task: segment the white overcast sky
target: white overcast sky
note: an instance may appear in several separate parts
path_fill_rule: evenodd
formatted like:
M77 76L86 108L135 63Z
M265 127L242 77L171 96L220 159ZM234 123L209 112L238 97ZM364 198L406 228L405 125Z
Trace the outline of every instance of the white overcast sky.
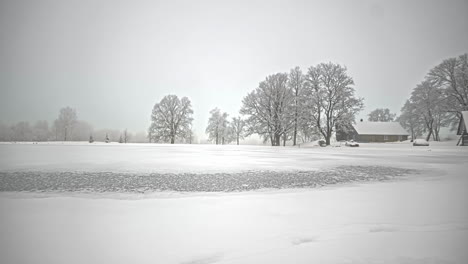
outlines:
M243 97L269 74L288 71L295 66L300 66L303 70L318 63L331 61L346 65L350 75L354 78L357 95L365 98L365 109L359 117L365 117L368 112L378 107L387 107L397 113L412 90L423 78L427 71L445 59L468 52L468 1L132 1L0 0L0 121L9 124L18 121L54 120L62 106L70 106L76 109L80 119L90 122L96 128L128 129L134 131L145 131L149 125L151 109L164 95L171 94L190 97L194 110L194 126L199 138L203 138L210 109L217 107L233 116L237 115Z

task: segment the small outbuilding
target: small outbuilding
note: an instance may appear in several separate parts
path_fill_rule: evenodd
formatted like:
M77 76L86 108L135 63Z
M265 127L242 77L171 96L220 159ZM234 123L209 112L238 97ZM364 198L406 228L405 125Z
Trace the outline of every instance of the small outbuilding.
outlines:
M468 146L468 131L467 127L468 117L468 111L462 111L460 120L457 132L457 135L460 135L460 138L457 144L457 145L464 146Z
M408 139L409 133L397 122L376 122L364 121L360 120L362 121L355 123L348 132L337 132L337 140L350 140L352 139L358 142L391 142L404 141Z

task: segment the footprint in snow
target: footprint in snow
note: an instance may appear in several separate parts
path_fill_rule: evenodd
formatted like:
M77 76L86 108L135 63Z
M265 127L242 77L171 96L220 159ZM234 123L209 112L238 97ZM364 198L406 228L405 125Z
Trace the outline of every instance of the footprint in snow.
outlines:
M187 261L182 262L181 264L210 264L215 263L221 260L222 256L221 254L216 254L214 255L206 256L194 259Z
M394 232L398 230L397 228L390 226L383 226L379 225L381 226L375 226L370 228L369 231L370 232L372 233L377 232Z
M297 246L303 244L314 242L318 239L311 237L304 237L302 238L296 238L292 240L292 244L295 246Z

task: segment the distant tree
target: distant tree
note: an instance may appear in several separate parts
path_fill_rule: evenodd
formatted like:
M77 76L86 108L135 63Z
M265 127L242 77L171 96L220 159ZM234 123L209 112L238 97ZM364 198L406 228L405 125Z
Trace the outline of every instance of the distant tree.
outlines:
M158 103L154 107L152 111L151 120L152 122L148 132L149 137L155 142L169 142L173 145L177 138L184 139L188 132L191 124L193 120L192 116L193 112L190 100L186 96L180 99L175 95L167 95Z
M294 96L288 84L288 73L278 73L269 76L263 81L259 85L256 89L248 94L243 100L243 105L240 111L241 114L246 116L245 122L247 129L247 135L255 133L263 137L264 142L270 141L272 146L280 146L281 142L281 138L285 133L289 133L294 126Z
M2 123L0 123L0 141L5 142L13 140L13 134L12 127Z
M300 127L302 124L304 119L303 117L303 113L302 109L303 105L303 95L304 91L303 91L305 80L305 78L300 68L296 67L290 71L289 76L289 86L292 91L294 99L293 112L294 110L293 130L292 134L293 145L296 145L297 141L297 137L299 132ZM283 136L286 137L286 134Z
M91 134L89 138L89 143L93 143L94 141L93 137Z
M70 139L76 141L85 141L88 139L89 135L93 133L93 129L92 125L85 121L81 120L77 120L73 128L73 133L70 138Z
M208 136L210 141L215 142L215 145L228 143L229 139L229 135L228 126L229 123L227 119L228 115L227 113L221 113L220 109L216 108L210 111L210 117L208 121L208 125L205 132Z
M137 132L131 137L129 142L140 143L144 143L148 142L148 137L147 133L143 131L138 131L140 132Z
M12 127L13 137L13 141L32 141L33 139L33 131L31 127L28 122L20 121L22 122L19 122Z
M33 136L33 140L36 141L47 141L49 138L50 133L48 123L47 121L37 121L33 127L32 130Z
M245 135L245 121L239 117L233 117L231 123L231 128L237 144L238 146L239 144L240 139L243 139Z
M119 139L119 143L124 143L124 141L122 137L122 135L120 135Z
M130 140L131 136L128 132L126 128L123 133L123 143L126 143Z
M306 76L305 104L304 108L306 111L305 117L309 118L309 122L314 124L319 133L324 137L327 145L330 145L331 138L333 133L337 127L346 126L354 122L355 116L363 107L363 99L355 96L354 81L347 73L347 68L337 64L331 63L322 63L316 66L310 67Z
M387 108L377 108L369 113L368 116L368 121L377 122L392 122L395 120L396 114L389 112L391 111Z
M66 141L70 139L73 132L73 129L77 121L77 115L75 109L73 109L67 106L61 109L59 115L58 119L56 119L55 123L56 135L59 134L61 135L64 141Z
M107 143L111 142L110 141L108 134L106 132L105 142Z
M188 133L186 135L185 142L189 144L192 144L195 140L195 132L193 130L192 125L190 125L188 131Z

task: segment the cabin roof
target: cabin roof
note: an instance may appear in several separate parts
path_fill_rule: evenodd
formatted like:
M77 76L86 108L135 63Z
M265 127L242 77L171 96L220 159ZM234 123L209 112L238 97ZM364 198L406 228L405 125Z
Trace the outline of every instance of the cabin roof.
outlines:
M468 111L461 111L461 117L457 133L457 135L461 135L463 133L463 129L466 133L468 130L466 127L466 123L468 119Z
M358 122L355 124L353 126L357 133L357 134L362 135L409 135L409 133L397 122L377 122L361 121L363 122Z

